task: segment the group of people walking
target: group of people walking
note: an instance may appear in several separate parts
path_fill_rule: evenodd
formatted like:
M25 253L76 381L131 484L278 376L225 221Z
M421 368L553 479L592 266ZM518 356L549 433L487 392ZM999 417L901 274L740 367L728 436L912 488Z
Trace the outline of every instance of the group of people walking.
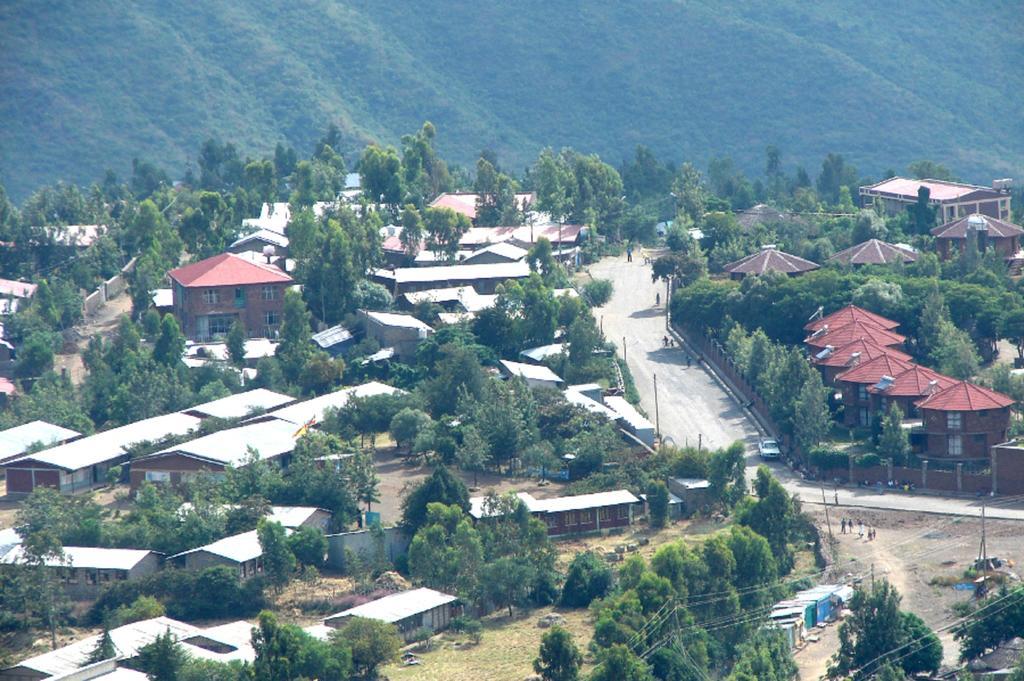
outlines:
M862 519L848 519L844 517L841 520L841 534L853 534L856 527L857 533L859 538L863 539L866 535L868 540L872 542L877 536L875 527L865 525Z

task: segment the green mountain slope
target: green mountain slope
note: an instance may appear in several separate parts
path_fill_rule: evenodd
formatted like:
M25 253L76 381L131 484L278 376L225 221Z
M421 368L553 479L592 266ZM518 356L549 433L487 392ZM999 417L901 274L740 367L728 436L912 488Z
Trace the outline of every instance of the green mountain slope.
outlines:
M135 155L181 172L209 136L237 142L248 154L267 153L280 140L306 150L331 121L340 124L352 153L370 138L393 142L428 118L438 126L441 153L467 163L483 148L493 148L510 167L520 169L544 145L569 145L619 161L641 142L670 158L704 161L712 155L730 154L742 166L759 170L766 144L780 145L789 160L816 168L827 151L841 152L867 174L925 157L944 162L965 177L981 181L1024 171L1024 12L1018 0L971 3L916 0L852 5L835 0L812 4L786 0L722 3L709 0L589 0L492 2L444 0L430 2L215 0L193 3L115 0L10 0L0 5L0 179L17 198L41 183L61 179L90 182L108 167L125 176Z

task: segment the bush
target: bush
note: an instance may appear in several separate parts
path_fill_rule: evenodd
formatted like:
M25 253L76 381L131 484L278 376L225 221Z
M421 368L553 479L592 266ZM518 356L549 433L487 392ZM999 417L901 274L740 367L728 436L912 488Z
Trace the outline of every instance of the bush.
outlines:
M606 304L612 296L613 292L613 285L610 280L596 279L585 284L583 288L583 292L584 296L593 307L600 307Z
M859 456L855 461L855 465L860 468L870 468L882 465L881 457L876 454L869 453Z
M835 469L842 469L848 467L849 463L849 455L844 452L841 452L824 447L818 447L811 450L809 454L809 462L818 469L823 471Z
M118 607L114 612L110 626L115 627L134 622L155 618L165 614L165 608L157 599L151 596L144 595L137 597L130 605Z
M481 641L483 627L480 621L469 617L465 615L460 615L452 619L449 627L455 632L467 635L475 645Z
M592 601L605 595L611 586L612 574L610 567L600 558L591 552L577 554L570 565L560 599L560 604L567 607L588 607Z

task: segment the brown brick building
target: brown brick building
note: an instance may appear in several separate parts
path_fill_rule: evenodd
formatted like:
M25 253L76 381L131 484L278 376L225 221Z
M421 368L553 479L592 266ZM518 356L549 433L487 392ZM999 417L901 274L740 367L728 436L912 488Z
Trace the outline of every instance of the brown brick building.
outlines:
M979 213L1002 219L1008 219L1011 214L1011 194L1004 181L995 181L991 187L931 179L913 179L893 177L872 185L859 187L862 206L867 207L882 204L888 214L897 214L917 203L919 190L923 187L929 191L928 203L936 210L938 222L945 222L974 213Z
M293 282L291 277L276 267L253 262L232 253L225 253L172 270L167 274L172 281L173 299L173 310L187 338L198 341L207 341L226 335L235 321L240 321L249 337L275 337L279 330L283 309L284 292Z
M935 244L937 252L942 259L949 259L953 253L964 253L970 232L975 232L979 251L992 249L1004 258L1010 258L1017 254L1024 229L1008 221L978 214L972 214L946 223L931 230L931 234L935 237Z
M882 347L864 339L856 339L837 348L830 345L812 355L812 363L822 372L823 382L826 386L832 386L837 376L864 362L872 360L883 355L888 355L902 361L911 362L911 355L891 347Z
M1010 422L1010 408L1014 403L1013 399L1001 393L964 381L960 381L945 389L936 392L916 403L924 420L919 432L924 436L924 447L929 457L959 460L988 458L992 447L1006 441Z
M915 365L900 373L882 377L879 382L867 389L871 400L870 411L875 412L887 413L891 404L898 404L905 418L919 419L920 414L916 403L934 393L955 385L957 380L920 365Z
M849 426L868 426L871 422L871 399L868 389L879 382L883 376L892 376L911 368L912 363L884 354L862 363L836 377L835 382L841 388L844 411L844 425Z

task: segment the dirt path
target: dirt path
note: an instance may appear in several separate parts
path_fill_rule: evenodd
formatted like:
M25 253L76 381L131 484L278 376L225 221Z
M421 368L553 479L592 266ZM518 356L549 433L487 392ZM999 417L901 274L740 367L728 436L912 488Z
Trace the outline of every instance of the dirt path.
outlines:
M115 333L120 317L126 314L131 314L132 308L131 298L125 293L105 303L95 314L88 317L79 325L75 327L74 331L77 338L77 351L69 354L57 354L54 359L54 370L58 372L66 371L74 384L79 385L85 378L85 370L80 352L87 347L90 338L98 334L106 339Z

